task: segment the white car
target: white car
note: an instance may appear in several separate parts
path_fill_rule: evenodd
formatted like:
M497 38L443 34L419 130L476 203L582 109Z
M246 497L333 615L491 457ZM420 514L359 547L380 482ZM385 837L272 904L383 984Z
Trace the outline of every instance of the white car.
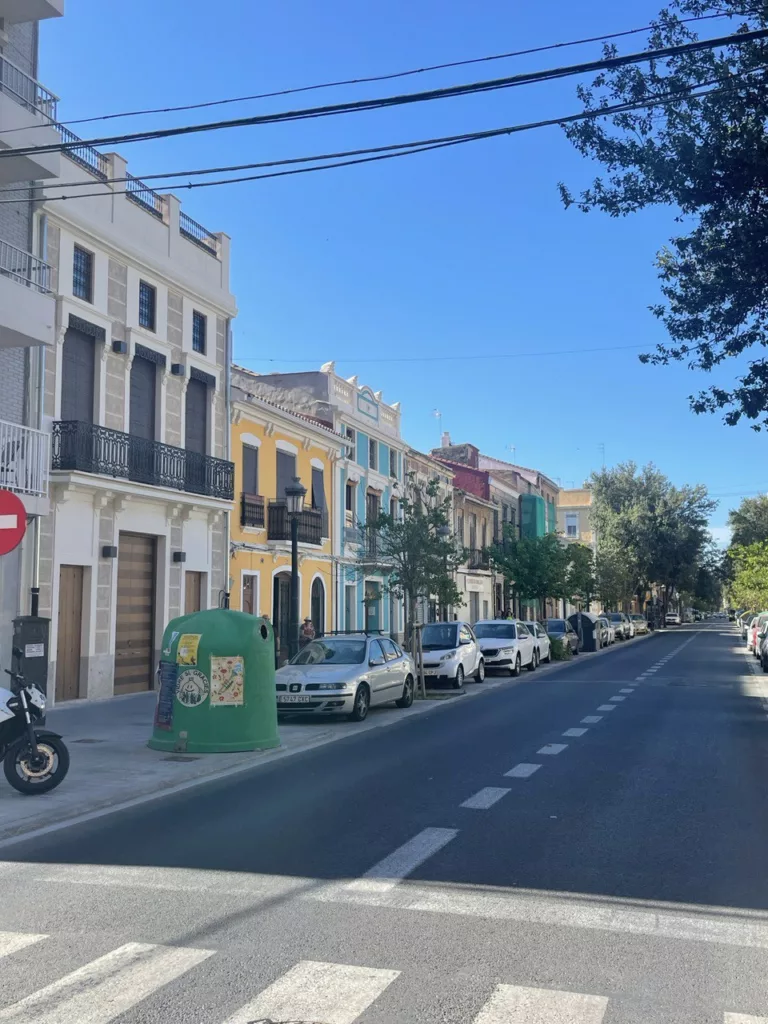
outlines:
M275 675L277 710L279 715L298 714L345 714L353 721L361 721L366 718L370 707L391 702L402 708L410 708L414 698L415 667L411 657L388 637L360 634L351 634L326 637L311 641L285 666L279 669Z
M602 646L610 646L616 642L616 632L613 624L605 614L598 617L601 624L601 640Z
M538 622L527 621L525 625L533 634L538 653L538 662L550 663L552 659L551 652L551 641L544 627Z
M474 630L485 661L486 670L502 670L518 677L523 665L531 671L535 670L539 662L539 652L537 640L530 629L534 624L528 624L515 620L482 620L475 623Z
M668 626L681 626L681 617L679 613L671 612L667 612L665 619L665 624Z
M437 679L451 682L454 688L461 688L466 678L472 678L481 683L485 677L485 661L471 625L462 621L430 623L422 628L422 645L424 674L427 680Z

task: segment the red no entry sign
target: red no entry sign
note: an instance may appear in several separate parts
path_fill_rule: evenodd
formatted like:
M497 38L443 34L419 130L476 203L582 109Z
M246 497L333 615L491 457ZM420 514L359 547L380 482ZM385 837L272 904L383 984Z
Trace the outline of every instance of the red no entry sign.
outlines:
M0 490L0 556L11 552L22 542L26 529L26 510L20 498L12 492L7 490Z

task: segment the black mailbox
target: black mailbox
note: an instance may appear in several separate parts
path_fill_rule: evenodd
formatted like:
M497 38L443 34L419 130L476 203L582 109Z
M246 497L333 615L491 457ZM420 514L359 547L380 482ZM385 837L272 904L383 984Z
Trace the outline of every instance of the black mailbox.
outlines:
M50 619L37 616L21 616L13 619L13 646L21 651L19 671L23 674L26 682L35 684L47 695L49 651Z

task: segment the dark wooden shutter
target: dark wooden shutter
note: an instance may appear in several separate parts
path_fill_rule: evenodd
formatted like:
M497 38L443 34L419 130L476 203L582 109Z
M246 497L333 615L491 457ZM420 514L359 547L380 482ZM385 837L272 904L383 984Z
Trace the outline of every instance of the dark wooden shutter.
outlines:
M259 495L258 484L258 449L251 447L247 445L243 445L243 493L254 495Z
M323 469L312 467L312 508L323 511L326 507L325 493L324 488L324 474Z
M185 409L185 446L188 451L206 455L207 443L208 399L208 389L204 383L195 379L190 379L187 386Z
M63 348L61 404L61 419L93 423L94 417L95 371L95 343L93 338L79 331L70 328L66 331Z
M153 681L156 554L154 537L120 532L119 538L114 688L116 694L152 689Z
M156 364L140 357L135 357L132 364L130 378L130 400L129 431L131 435L148 440L155 440L156 388Z
M291 484L296 474L296 458L293 454L277 450L277 480L276 499L279 501L285 501L285 488Z

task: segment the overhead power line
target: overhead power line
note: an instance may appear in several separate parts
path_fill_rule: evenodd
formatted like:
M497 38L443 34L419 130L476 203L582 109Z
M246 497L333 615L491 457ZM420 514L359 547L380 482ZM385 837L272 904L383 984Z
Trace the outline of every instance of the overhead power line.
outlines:
M599 71L611 70L630 65L725 46L759 41L768 37L768 28L725 36L573 65L501 78L420 92L256 116L238 119L132 133L32 147L21 147L0 152L0 159L80 148L85 146L116 145L218 130L292 121L393 107L436 100L476 94Z
M181 112L274 98L340 87L378 83L438 71L513 58L598 42L604 42L652 31L654 26L649 25L641 27L503 53L442 63L396 72L333 81L260 93L182 105L140 109L67 120L59 123L67 126L139 116ZM733 15L724 12L679 19L681 24L720 19ZM0 135L27 129L16 128L3 131Z
M509 135L544 127L557 126L652 107L681 97L696 98L710 96L725 89L728 82L765 69L768 65L762 65L743 74L699 84L696 89L687 88L657 95L642 101L614 105L570 115L478 132L331 154L292 158L224 168L216 168L145 176L145 179L200 175L245 169L276 167L293 164L314 163L314 166L293 167L289 169L239 177L200 182L176 183L173 188L189 190L292 175L356 165L445 148L469 142ZM85 192L72 196L40 196L46 202L66 201L71 198L87 198L129 194L129 190L115 190ZM25 201L17 199L0 199L0 205ZM92 181L72 183L73 186L93 186ZM329 163L316 163L322 160L333 160ZM120 177L115 183L127 181Z

